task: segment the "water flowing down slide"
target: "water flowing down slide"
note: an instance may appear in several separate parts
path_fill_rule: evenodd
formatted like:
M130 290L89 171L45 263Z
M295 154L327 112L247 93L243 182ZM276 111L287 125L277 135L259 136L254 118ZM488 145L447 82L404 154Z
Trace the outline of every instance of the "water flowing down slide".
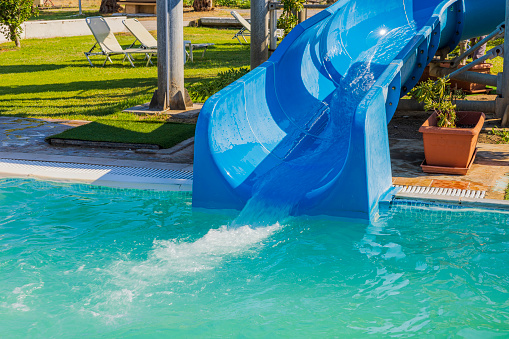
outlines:
M271 208L289 214L323 215L369 219L376 213L379 198L390 189L392 179L387 126L395 111L400 98L413 88L438 49L447 48L451 50L462 40L487 34L504 20L506 0L383 0L340 0L335 4L299 25L284 39L268 61L211 97L202 108L196 129L193 195L193 206L214 209L262 209Z

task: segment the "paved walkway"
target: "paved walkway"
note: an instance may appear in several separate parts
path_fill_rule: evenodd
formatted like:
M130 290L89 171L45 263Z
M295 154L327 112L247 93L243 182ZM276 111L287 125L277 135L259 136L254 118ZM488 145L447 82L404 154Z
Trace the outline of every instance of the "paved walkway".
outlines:
M191 140L184 144L178 145L171 149L156 150L138 149L125 150L102 148L87 148L76 146L70 146L60 147L49 145L45 140L45 138L62 132L68 129L89 123L85 121L51 120L0 117L0 142L2 147L0 150L0 156L6 158L10 154L34 154L33 160L42 160L47 159L50 161L56 157L66 156L67 157L80 157L80 162L84 162L88 159L105 159L102 163L114 163L119 160L126 161L135 161L147 163L169 163L192 164L193 160L193 141Z
M390 143L393 178L393 184L407 186L436 187L458 189L487 191L486 198L491 199L504 199L504 194L509 182L509 144L488 144L478 143L478 150L476 158L472 167L465 176L455 175L430 174L422 172L420 166L424 158L424 150L422 140L410 139L392 139Z
M0 117L0 177L32 177L49 180L77 182L120 188L130 188L181 191L190 191L192 187L192 180L194 144L194 138L185 141L167 150L94 148L75 146L54 146L47 143L45 138L87 123L86 121L50 120Z

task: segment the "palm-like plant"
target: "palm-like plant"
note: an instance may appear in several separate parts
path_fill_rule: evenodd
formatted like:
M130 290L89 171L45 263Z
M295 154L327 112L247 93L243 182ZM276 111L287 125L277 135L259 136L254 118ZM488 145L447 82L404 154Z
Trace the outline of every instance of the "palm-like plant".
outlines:
M412 97L421 103L425 103L424 107L426 111L433 111L437 113L437 127L444 127L455 128L457 119L456 112L456 106L455 102L457 98L464 97L462 90L451 90L450 86L450 82L448 78L440 78L435 81L430 79L417 85L410 93Z

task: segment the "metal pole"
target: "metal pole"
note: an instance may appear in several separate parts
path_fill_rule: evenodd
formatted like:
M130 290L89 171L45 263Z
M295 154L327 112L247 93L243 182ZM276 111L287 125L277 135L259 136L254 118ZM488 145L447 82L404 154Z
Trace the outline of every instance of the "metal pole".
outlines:
M442 77L446 76L454 79L473 83L477 83L492 86L497 87L498 83L498 76L496 75L486 74L474 72L473 71L457 72L453 69L443 67L439 67L437 64L431 63L429 70L429 75L436 77Z
M307 9L303 8L302 10L297 13L298 21L299 24L305 21L307 16Z
M77 1L79 2L79 14L81 17L82 13L82 7L81 0Z
M268 32L269 10L269 0L252 0L251 5L251 26L250 59L251 69L255 68L264 62L268 59L268 54L269 36Z
M170 52L169 65L169 101L170 109L175 110L186 110L184 88L184 68L183 17L183 0L169 0L169 45L168 47Z
M446 75L450 78L454 78L457 75L468 71L468 70L476 65L484 63L484 61L489 60L487 59L492 59L498 56L501 56L503 52L502 47L502 45L500 45L495 47L490 50L483 56L477 59L458 69L448 73L448 75L445 73L447 73L447 69L437 69L437 71L439 70L443 70L442 75L436 75L436 71L434 75L439 77L445 75ZM430 69L432 68L431 66Z
M466 64L461 62L467 58L467 57L478 49L484 44L501 33L504 29L503 27L504 23L502 23L491 33L467 50L462 49L464 50L462 51L460 50L461 55L457 57L452 60L451 67L455 67L461 64ZM461 47L464 47L464 45L461 45Z
M509 28L509 0L506 0L505 25L506 29L504 35L504 57L503 64L502 87L502 91L498 92L502 93L502 104L497 111L497 117L502 118L506 112L509 105Z
M269 23L270 27L269 31L270 35L270 41L269 54L272 54L275 50L277 46L277 39L276 35L277 23L277 10L275 6L271 5L270 6L270 18Z
M498 81L498 77L495 75L490 74L486 74L470 71L468 71L451 77L454 78L454 79L467 82L474 83L482 84L490 86L497 87Z

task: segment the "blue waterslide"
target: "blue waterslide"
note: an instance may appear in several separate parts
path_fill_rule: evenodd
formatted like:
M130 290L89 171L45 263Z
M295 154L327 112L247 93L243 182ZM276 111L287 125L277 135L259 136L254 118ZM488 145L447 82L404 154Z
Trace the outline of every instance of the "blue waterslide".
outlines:
M438 49L447 48L451 50L462 40L487 34L503 21L505 16L505 0L341 0L300 24L284 39L269 60L207 100L201 111L196 128L193 195L193 206L212 209L241 209L250 204L255 208L288 209L288 214L327 215L354 218L370 219L376 211L380 197L390 189L392 180L387 126L395 111L400 98L413 88Z

